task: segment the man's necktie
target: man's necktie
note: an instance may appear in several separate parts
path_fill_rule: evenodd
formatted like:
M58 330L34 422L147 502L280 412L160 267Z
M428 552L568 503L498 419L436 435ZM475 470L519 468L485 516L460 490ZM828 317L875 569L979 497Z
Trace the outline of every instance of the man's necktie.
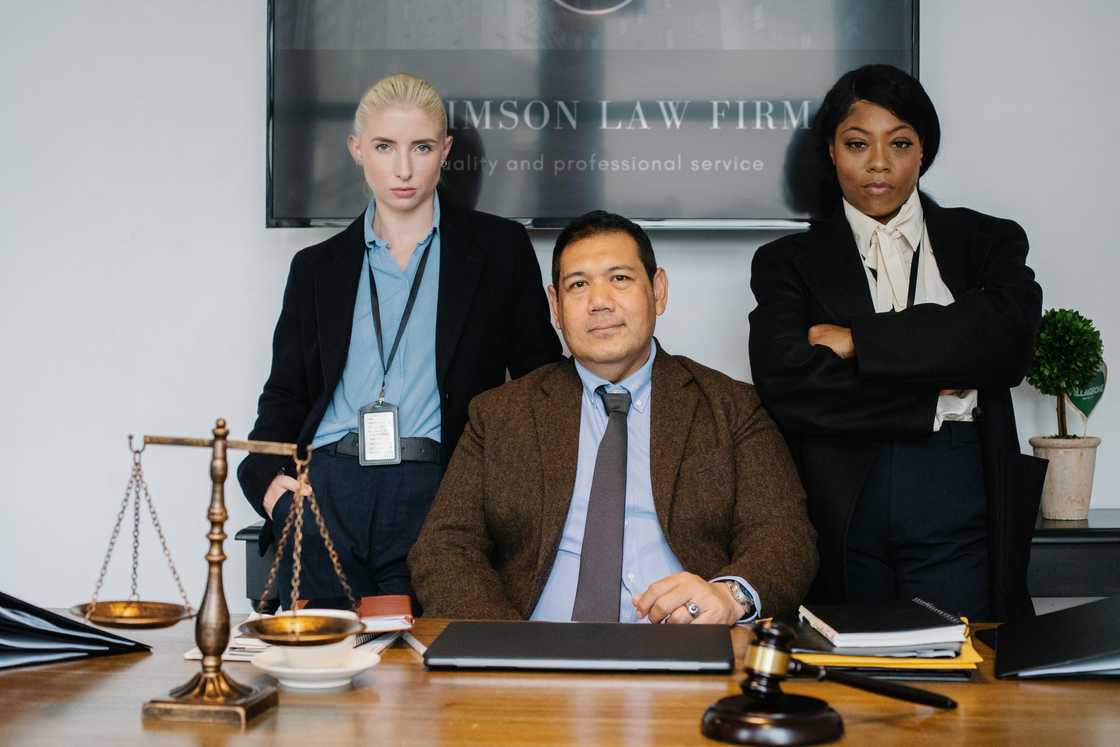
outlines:
M627 417L631 402L630 393L608 393L603 385L596 390L603 401L608 415L607 426L599 446L593 475L582 545L579 575L572 620L617 622L619 618L626 487Z

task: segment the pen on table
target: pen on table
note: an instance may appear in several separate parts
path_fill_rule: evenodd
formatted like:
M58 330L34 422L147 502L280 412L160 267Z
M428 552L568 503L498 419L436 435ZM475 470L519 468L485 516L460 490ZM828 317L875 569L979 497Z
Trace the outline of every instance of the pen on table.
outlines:
M406 644L422 657L426 653L427 647L411 634L411 632L405 631L402 637Z

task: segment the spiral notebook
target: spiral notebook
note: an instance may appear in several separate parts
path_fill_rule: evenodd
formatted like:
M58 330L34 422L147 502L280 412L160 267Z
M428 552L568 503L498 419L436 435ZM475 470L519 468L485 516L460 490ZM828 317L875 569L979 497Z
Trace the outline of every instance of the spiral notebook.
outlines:
M908 601L872 606L850 605L804 605L799 608L799 617L806 621L835 647L849 648L864 647L925 646L933 644L963 642L967 634L967 625L963 619L942 610L919 597Z

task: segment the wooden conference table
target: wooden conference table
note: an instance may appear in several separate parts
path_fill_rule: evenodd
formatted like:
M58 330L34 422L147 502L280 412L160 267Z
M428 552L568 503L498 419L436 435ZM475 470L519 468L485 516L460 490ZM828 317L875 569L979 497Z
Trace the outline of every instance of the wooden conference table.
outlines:
M165 630L137 631L133 637L153 645L152 653L109 657L0 672L0 745L73 745L286 745L321 747L340 744L429 745L716 745L699 734L699 722L707 706L724 695L737 694L741 673L727 676L429 672L402 641L384 653L380 665L356 678L351 688L314 694L281 690L279 706L240 729L230 726L146 721L141 716L141 703L186 681L199 665L181 658L193 644L193 623L187 622ZM975 682L926 685L959 701L957 711L942 711L895 701L835 685L813 682L788 683L786 690L826 699L844 718L847 743L883 745L1120 745L1120 684L1107 681L1003 681L994 679L990 649L976 643L985 661ZM431 643L446 622L421 619L414 632L423 643ZM229 663L226 670L243 682L263 676L249 664ZM733 640L740 661L750 633L736 629Z

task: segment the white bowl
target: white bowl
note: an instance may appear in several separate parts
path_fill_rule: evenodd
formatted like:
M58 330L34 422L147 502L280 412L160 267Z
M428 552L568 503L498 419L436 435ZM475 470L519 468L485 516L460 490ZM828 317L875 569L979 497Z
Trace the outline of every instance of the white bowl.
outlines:
M257 654L251 661L252 665L277 679L282 687L293 689L329 689L347 686L354 676L375 666L381 660L379 655L363 648L351 649L340 666L331 668L293 668L285 666L279 647L274 647Z

